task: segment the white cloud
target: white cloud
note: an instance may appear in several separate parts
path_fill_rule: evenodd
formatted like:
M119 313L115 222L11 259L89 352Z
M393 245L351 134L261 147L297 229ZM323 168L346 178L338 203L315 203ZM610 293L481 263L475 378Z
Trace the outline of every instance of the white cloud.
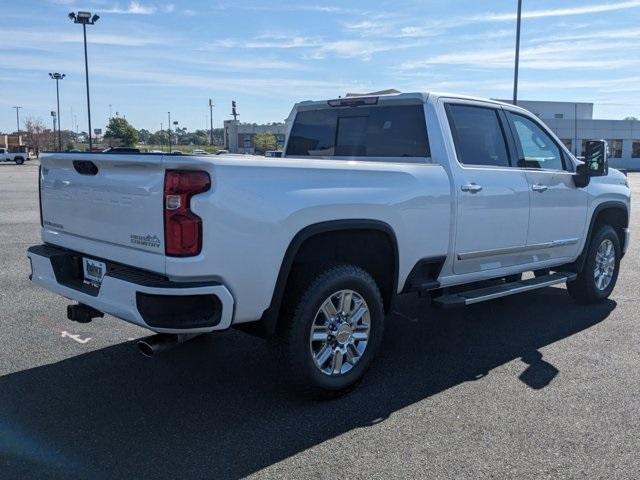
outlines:
M39 48L54 43L81 43L83 38L81 32L60 32L38 31L10 30L0 29L0 36L4 37L3 44L4 47L23 48L27 47L32 48ZM166 42L166 38L162 38L153 36L142 36L95 33L94 32L86 37L89 44L95 44L119 46L142 46L159 45Z
M545 43L551 41L566 41L589 40L601 39L606 40L635 39L640 39L640 28L631 28L627 29L606 30L598 29L594 29L588 33L563 34L530 39L530 43Z
M342 58L359 58L365 60L370 60L374 54L394 50L411 47L410 45L397 43L385 42L379 42L363 40L341 40L337 41L325 42L306 56L309 58L316 59L322 59L328 56L334 56Z
M569 16L598 13L628 9L640 7L640 0L632 0L615 3L608 3L562 8L538 10L522 10L522 19L532 19L554 17ZM485 14L473 17L469 17L470 20L485 21L511 21L516 19L516 12L510 13L493 13Z
M175 5L173 4L167 4L162 7L162 11L165 13L170 13L174 12L175 8Z
M131 1L127 7L121 8L119 4L115 4L112 8L101 8L95 9L99 12L103 13L124 14L147 15L153 14L157 10L155 6L148 6L144 5L137 1Z
M278 34L263 34L247 40L229 39L222 39L207 43L201 48L205 49L228 48L261 49L282 49L305 48L316 47L322 45L322 40L318 38L294 35Z
M640 60L635 56L631 56L624 54L637 47L636 42L609 42L595 41L594 42L551 42L547 44L523 48L520 52L520 67L543 70L564 69L611 69L636 66L640 65ZM511 47L502 49L457 51L433 56L423 59L405 62L400 65L399 70L404 71L427 69L436 65L454 65L486 69L491 68L513 68L514 51Z

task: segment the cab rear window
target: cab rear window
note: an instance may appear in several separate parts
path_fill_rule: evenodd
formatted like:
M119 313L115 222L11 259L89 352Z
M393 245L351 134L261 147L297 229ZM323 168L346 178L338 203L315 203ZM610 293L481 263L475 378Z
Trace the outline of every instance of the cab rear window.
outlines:
M330 156L365 157L430 157L423 105L403 105L401 106L384 106L322 109L298 112L292 128L286 152L287 156L313 156L317 157Z

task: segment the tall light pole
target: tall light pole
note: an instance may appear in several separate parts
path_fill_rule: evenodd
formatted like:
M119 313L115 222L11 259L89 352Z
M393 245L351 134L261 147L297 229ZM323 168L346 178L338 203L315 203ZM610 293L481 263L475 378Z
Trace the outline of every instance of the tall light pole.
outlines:
M53 129L53 133L54 137L52 138L55 138L56 132L56 113L55 111L51 111L52 123Z
M57 107L58 129L58 150L62 152L61 139L60 116L59 93L59 81L65 78L66 74L62 74L55 72L57 73L49 73L50 78L56 80Z
M178 145L179 137L179 131L178 126L179 122L174 120L173 123L173 130L176 131L176 145Z
M168 115L168 150L170 154L171 152L171 114L169 110Z
M210 117L210 144L212 147L214 143L213 136L213 115L212 110L214 105L212 100L210 97L209 101Z
M16 114L17 130L18 138L20 135L20 127L19 114L19 110L24 107L18 106L17 106L12 107L16 109Z
M519 65L520 36L521 26L521 20L522 0L518 0L517 19L516 41L515 60L514 78L513 97L513 104L517 106L518 73Z
M87 102L89 138L89 151L92 151L92 135L91 120L90 103L89 84L88 65L87 48L86 25L94 25L100 17L94 13L93 17L90 12L80 11L77 14L73 12L69 13L69 17L74 23L82 25L83 29L84 48L85 68Z

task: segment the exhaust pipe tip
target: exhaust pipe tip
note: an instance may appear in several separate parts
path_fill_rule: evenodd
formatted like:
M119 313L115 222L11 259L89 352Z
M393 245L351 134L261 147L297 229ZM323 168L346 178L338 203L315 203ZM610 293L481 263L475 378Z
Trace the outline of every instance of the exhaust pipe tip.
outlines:
M146 357L150 358L163 351L168 350L202 334L170 334L160 333L138 340L137 342L137 346L140 352Z
M140 340L137 342L137 346L141 354L146 357L149 358L153 357L155 353L153 346L148 342L145 340Z

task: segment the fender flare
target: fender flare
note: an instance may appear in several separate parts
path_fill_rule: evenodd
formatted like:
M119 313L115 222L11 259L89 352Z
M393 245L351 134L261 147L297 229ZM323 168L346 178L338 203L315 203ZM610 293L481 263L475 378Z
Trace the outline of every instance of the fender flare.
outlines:
M582 250L579 256L573 264L575 267L576 272L580 272L584 265L586 259L586 255L592 237L596 219L601 212L607 209L613 209L624 210L626 217L626 222L625 229L629 224L629 210L626 204L620 201L605 201L596 206L591 216L589 226L586 237L586 240Z
M269 307L264 311L260 321L267 335L272 335L275 331L276 326L287 281L297 254L305 241L319 234L342 231L355 230L375 230L385 233L391 242L394 253L394 267L392 287L392 298L397 294L399 267L399 251L395 232L389 224L378 220L364 219L350 219L348 220L336 220L321 222L309 225L298 232L293 238L286 249L277 278Z

